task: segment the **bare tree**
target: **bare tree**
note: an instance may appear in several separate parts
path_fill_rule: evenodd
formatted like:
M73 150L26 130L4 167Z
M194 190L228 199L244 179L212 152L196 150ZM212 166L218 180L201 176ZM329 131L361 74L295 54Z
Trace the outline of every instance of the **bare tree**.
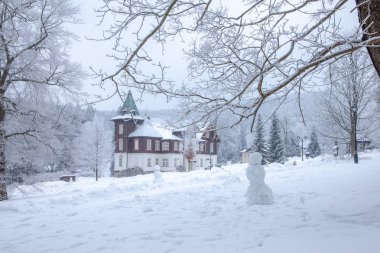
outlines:
M186 146L185 147L184 151L184 155L188 164L187 169L188 173L191 169L192 170L193 159L195 156L195 152L193 142L188 142Z
M196 152L196 147L197 143L196 138L196 126L192 126L184 127L180 129L175 130L180 133L180 136L182 139L179 149L183 156L183 160L182 163L184 167L187 171L188 173L192 168L192 164L194 156L195 158ZM187 164L185 163L187 160Z
M95 72L101 79L102 85L108 81L115 85L115 94L120 93L124 85L137 88L143 92L162 93L170 97L186 98L188 107L187 115L191 113L198 115L194 121L209 121L210 116L225 111L229 111L238 116L235 124L251 116L254 120L261 105L270 98L286 95L293 90L301 91L308 80L333 61L363 47L367 47L376 68L380 69L378 55L380 41L378 8L380 0L358 0L354 3L348 0L323 1L319 0L302 0L295 3L287 1L250 1L234 2L234 11L228 11L229 6L210 0L189 1L159 0L146 2L107 0L98 11L103 21L112 17L115 21L104 33L104 40L114 40L114 58L117 64L117 69L109 73L101 71ZM149 53L148 46L151 41L157 41L164 46L167 40L182 36L193 36L193 47L187 52L191 63L189 67L193 84L176 86L165 78L165 67ZM339 14L351 11L354 4L359 15L359 21L354 29L346 29L340 22ZM158 68L149 73L146 68L147 64Z
M99 170L104 171L106 167L108 169L112 159L112 130L105 123L106 119L102 118L96 115L93 121L89 121L83 124L80 133L78 137L75 141L75 152L76 150L75 160L76 166L85 170L92 170L95 174L96 181L98 181L99 174Z
M12 99L7 95L10 88L17 89L25 85L36 86L46 85L46 87L57 87L62 88L66 91L73 91L73 84L78 83L77 79L79 72L78 66L70 64L68 60L67 49L73 34L65 29L65 24L76 22L77 8L72 5L69 0L1 0L0 3L0 200L7 199L7 195L4 177L6 168L5 159L5 134L4 122L8 108L17 109L17 104L12 103Z
M357 133L364 137L376 128L374 124L376 118L368 115L369 105L375 101L375 92L376 88L379 84L378 79L372 66L368 55L361 51L356 52L340 59L331 65L326 79L330 86L329 90L325 91L325 94L321 96L320 106L321 120L318 125L326 127L323 131L319 130L320 133L335 139L340 139L352 145L350 149L352 156L355 151L355 124L357 127ZM353 111L353 106L357 107L357 118Z

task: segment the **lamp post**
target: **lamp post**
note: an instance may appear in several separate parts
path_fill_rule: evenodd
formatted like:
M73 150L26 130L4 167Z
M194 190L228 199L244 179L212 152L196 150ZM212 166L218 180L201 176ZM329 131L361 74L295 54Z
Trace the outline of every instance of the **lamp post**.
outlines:
M356 103L354 103L351 108L352 109L353 117L353 122L354 140L354 163L358 163L357 145L357 107Z
M298 136L297 139L300 144L301 141L301 158L303 162L304 145L305 140L306 142L307 137L305 136L302 138Z
M213 150L211 153L211 145L214 145L214 143L217 139L217 135L215 134L209 141L209 157L210 155L209 162L209 167L210 171L213 165L212 157L212 153L216 152L215 151L215 148L217 147L213 146Z
M209 143L209 168L211 171L212 165L211 150L211 140Z

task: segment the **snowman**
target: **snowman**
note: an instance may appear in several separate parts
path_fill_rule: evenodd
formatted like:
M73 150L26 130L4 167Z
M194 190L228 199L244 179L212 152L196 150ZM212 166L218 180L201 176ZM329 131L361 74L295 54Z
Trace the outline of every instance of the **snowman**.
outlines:
M246 174L250 184L249 185L246 195L248 204L251 205L257 204L262 205L269 205L273 203L273 199L272 190L266 185L264 181L265 177L265 173L263 165L261 163L262 159L262 155L257 152L250 154L249 159L249 165L246 171Z
M155 165L154 170L154 178L153 182L156 184L160 184L164 182L164 181L161 174L160 167L159 165Z

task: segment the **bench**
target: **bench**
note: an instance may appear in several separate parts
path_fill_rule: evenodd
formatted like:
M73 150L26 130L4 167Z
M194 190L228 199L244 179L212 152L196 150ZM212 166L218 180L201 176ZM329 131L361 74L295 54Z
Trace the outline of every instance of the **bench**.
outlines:
M72 181L75 182L75 175L62 175L64 176L60 176L60 181L64 181L68 182Z

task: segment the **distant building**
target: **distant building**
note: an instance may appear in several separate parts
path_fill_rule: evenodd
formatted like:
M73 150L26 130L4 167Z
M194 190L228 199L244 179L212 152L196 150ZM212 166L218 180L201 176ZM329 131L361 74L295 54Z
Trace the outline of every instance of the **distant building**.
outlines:
M365 138L362 138L357 140L358 151L363 151L371 146L371 142L370 140Z
M218 138L216 133L209 127L202 130L194 131L194 134L189 135L186 128L171 130L154 121L148 117L141 116L137 108L131 92L129 92L122 107L119 115L111 119L115 124L115 130L114 171L116 172L125 170L129 168L140 168L145 171L153 171L155 165L159 165L163 171L173 171L177 169L190 166L193 169L202 169L217 162L217 148ZM185 155L187 145L192 147L194 154L191 161L187 162Z
M251 147L241 150L241 163L249 163L249 154L254 152L252 147Z

